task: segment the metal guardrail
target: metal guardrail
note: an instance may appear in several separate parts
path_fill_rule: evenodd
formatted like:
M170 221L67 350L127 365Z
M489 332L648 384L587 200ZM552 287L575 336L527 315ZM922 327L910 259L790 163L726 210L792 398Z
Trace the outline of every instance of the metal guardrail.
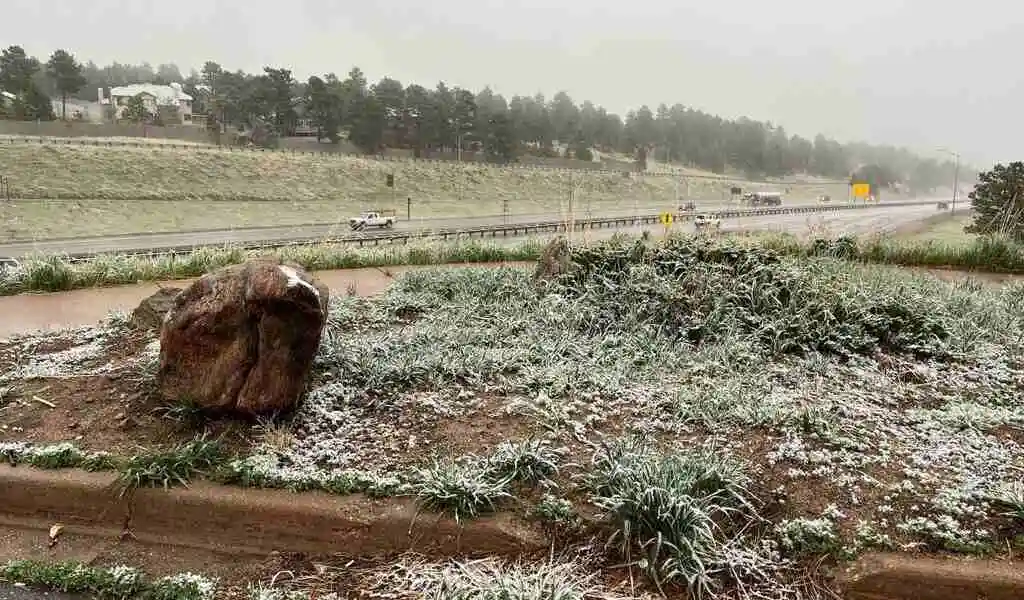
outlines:
M407 243L418 239L437 238L444 240L463 237L511 237L540 233L556 233L568 231L568 223L560 220L543 222L480 226L467 228L425 229L399 232L387 231L371 234L357 234L316 238L288 240L273 239L244 242L215 243L198 245L193 244L93 253L78 253L65 256L71 262L86 262L100 256L113 254L138 258L154 258L190 252L202 247L228 247L239 248L247 251L276 249L327 244L351 244L360 246ZM934 202L907 202L896 204L852 204L710 211L680 212L673 213L673 221L691 222L697 214L711 215L721 219L730 218L777 215L818 213L877 208L893 208L913 206L934 206ZM587 218L579 219L574 222L574 230L632 227L649 224L659 224L664 213L634 216Z

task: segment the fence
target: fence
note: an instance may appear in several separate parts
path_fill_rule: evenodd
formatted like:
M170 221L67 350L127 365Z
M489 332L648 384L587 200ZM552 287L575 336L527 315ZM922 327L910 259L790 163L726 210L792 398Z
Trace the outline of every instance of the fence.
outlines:
M27 144L105 147L110 148L119 147L155 150L175 150L201 152L247 152L329 156L343 158L360 158L392 163L419 163L452 165L453 160L434 158L417 158L384 154L367 154L344 151L335 152L314 150L301 150L286 148L265 148L261 147L203 144L185 144L161 141L139 142L103 139L7 136L0 138L10 144ZM706 174L690 174L675 172L654 172L599 168L577 168L525 163L515 163L495 164L475 160L462 162L476 167L496 169L531 170L551 171L569 173L587 173L633 177L657 177L683 180L688 179L708 180L726 182L796 187L803 186L836 185L849 185L848 181L840 180L789 181L785 180L750 180L722 175ZM146 138L154 140L159 138Z
M125 137L173 139L207 143L211 140L209 134L204 127L192 125L169 125L158 127L143 124L119 123L97 123L73 121L24 121L0 119L0 135L86 138L97 137Z

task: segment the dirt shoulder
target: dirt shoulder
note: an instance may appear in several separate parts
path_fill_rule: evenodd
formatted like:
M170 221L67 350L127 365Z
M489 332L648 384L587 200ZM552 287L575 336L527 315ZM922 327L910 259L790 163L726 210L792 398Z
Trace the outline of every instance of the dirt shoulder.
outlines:
M849 568L842 586L845 600L948 600L957 599L1014 600L1024 597L1024 571L1012 561L974 560L952 558L912 557L901 555L872 555L863 558Z
M543 550L547 545L544 537L536 528L507 512L460 523L435 515L419 515L413 500L398 498L375 500L360 495L340 496L312 492L299 494L279 490L247 489L195 481L189 488L159 489L139 489L125 499L118 496L115 475L67 470L50 472L23 467L1 466L0 477L5 490L3 513L0 517L8 525L47 530L53 522L62 522L69 531L101 536L130 531L134 539L146 543L191 548L243 556L263 556L275 551L325 555L343 548L348 556L394 555L414 551L442 557L464 555L514 556Z

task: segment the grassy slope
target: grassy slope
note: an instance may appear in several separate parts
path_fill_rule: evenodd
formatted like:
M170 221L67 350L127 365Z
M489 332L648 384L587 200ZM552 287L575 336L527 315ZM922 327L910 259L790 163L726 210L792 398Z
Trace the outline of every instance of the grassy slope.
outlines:
M966 233L963 228L971 223L971 216L967 214L959 214L943 219L937 219L922 230L912 231L901 237L910 242L934 242L948 244L968 243L977 239L978 235Z
M0 158L16 197L57 199L53 202L21 201L0 207L0 241L54 237L205 228L295 224L343 221L363 208L390 207L405 213L405 198L413 198L414 216L501 215L506 202L512 214L554 213L562 211L572 187L578 185L576 214L611 208L630 209L635 205L653 210L671 207L676 197L676 182L667 177L624 178L620 175L534 169L511 169L449 162L381 161L348 156L242 151L115 148L32 144L0 145ZM719 199L727 196L730 183L692 178L678 193L696 198ZM839 194L820 185L793 187L791 198L812 197L819 193ZM396 174L396 187L393 191L383 185L386 173Z

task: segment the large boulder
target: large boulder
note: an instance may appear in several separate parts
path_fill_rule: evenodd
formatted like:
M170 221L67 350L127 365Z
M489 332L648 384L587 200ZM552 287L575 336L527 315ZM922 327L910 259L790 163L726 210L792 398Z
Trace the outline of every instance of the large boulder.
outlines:
M329 290L300 266L262 259L223 268L204 276L176 296L171 310L167 313L161 330L158 380L162 394L169 400L186 401L204 409L256 415L286 411L294 406L302 394L326 322Z

